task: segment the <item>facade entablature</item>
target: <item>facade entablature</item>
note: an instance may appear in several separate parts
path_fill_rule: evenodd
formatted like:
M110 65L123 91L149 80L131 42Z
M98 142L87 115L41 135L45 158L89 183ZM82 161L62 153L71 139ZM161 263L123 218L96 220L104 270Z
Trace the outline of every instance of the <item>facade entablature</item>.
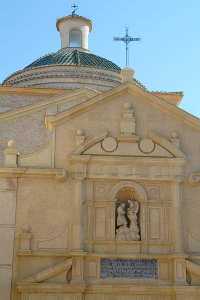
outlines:
M77 156L73 156L71 159L71 168L70 172L72 176L76 178L78 177L91 179L96 178L103 179L107 178L114 179L145 180L169 180L184 181L184 171L185 161L182 159L170 159L162 160L164 159L144 158L135 158L131 159L126 157L94 157L88 156L86 161Z
M0 168L0 178L36 178L51 179L55 179L59 181L65 181L67 177L67 173L64 169L46 168L22 168L18 167L14 168L10 167L3 167L5 168Z
M91 138L85 142L84 137L79 135L78 138L82 139L82 143L77 148L71 156L71 173L76 177L77 174L81 174L86 178L115 178L137 180L141 179L164 180L177 180L182 181L184 178L186 159L185 155L176 145L164 138L152 133L146 138L141 138L135 135L130 137L126 137L122 136L118 137L113 137L108 132L98 137ZM126 148L126 154L124 151Z

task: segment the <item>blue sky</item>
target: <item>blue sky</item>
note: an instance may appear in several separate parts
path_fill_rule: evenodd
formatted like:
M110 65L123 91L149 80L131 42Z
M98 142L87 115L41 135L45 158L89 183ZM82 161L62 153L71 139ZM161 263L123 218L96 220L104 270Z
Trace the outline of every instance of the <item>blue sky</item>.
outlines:
M92 52L110 59L122 67L125 63L125 49L124 44L113 42L113 36L123 35L125 26L129 26L130 34L142 37L141 42L131 46L130 65L136 72L136 78L151 90L172 91L183 91L185 95L181 107L200 118L200 94L199 90L200 80L200 0L194 0L122 0L77 0L80 7L79 14L91 18L94 24L94 30L90 37L90 48ZM0 82L11 73L23 67L42 55L60 49L60 39L55 27L55 22L57 18L70 13L70 7L73 1L61 0L54 1L50 0L9 0L1 1L0 10Z

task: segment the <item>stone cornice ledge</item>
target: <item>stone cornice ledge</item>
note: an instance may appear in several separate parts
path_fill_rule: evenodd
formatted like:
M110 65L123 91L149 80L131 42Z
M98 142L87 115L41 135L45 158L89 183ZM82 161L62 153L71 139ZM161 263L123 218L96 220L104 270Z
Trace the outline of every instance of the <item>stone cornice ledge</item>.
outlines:
M13 178L38 178L55 179L59 181L65 181L67 178L67 173L65 169L47 168L0 168L0 177Z
M71 293L82 293L84 292L86 287L85 284L65 284L45 283L33 283L17 282L16 284L18 292L24 293L28 292L29 293Z
M119 282L114 284L104 284L88 285L85 292L91 294L98 294L103 292L104 293L109 294L116 295L120 293L123 295L128 295L132 296L133 294L135 295L150 296L159 296L161 297L165 295L171 296L175 293L181 297L183 293L195 293L195 295L199 295L200 291L200 287L198 286L178 285L174 284L170 285L160 285L159 287L158 282L156 282L150 281L149 283L145 282L142 284L137 282L130 284L119 284Z

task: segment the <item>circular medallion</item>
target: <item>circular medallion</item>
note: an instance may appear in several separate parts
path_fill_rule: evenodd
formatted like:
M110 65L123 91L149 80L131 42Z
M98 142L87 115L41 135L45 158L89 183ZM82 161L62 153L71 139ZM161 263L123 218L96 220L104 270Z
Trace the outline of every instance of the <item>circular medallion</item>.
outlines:
M152 153L155 149L155 144L152 140L148 139L144 139L140 141L139 147L142 152L146 154L148 154Z
M115 138L111 137L108 137L104 139L101 144L103 150L107 152L113 152L117 150L118 144L117 140Z

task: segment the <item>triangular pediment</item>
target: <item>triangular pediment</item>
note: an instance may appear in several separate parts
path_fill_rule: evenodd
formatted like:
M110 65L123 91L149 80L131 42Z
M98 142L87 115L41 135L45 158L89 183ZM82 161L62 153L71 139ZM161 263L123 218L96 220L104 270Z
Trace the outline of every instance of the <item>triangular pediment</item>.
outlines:
M129 83L124 83L111 90L98 94L91 98L86 101L79 104L66 111L61 112L54 115L47 116L45 122L47 128L51 129L54 127L61 125L69 120L77 117L82 114L87 112L93 109L99 105L104 105L109 102L117 100L118 96L123 96L130 95L134 97L139 97L141 96L148 100L148 105L152 106L156 109L163 112L169 114L173 118L188 124L200 130L200 122L199 118L195 117L176 106L172 104L157 94L156 93L152 93L144 89L137 85L133 82L127 82Z

